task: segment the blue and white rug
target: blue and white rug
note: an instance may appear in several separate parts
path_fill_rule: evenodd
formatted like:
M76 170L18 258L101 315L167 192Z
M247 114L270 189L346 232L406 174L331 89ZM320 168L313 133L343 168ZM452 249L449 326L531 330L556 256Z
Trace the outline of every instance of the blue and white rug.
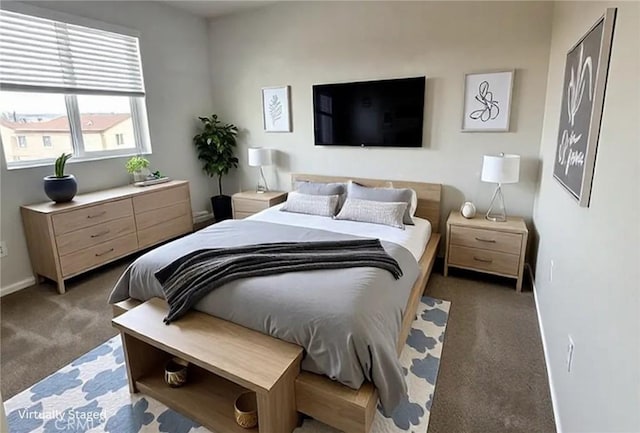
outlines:
M119 335L99 346L35 385L5 402L10 433L92 433L97 432L120 433L211 433L207 429L171 410L157 401L141 394L130 395L128 388L121 341ZM418 308L417 316L400 359L407 381L410 396L395 411L392 417L387 418L377 412L371 433L426 433L444 338L450 303L424 296ZM334 433L338 431L319 422L307 419L294 433Z

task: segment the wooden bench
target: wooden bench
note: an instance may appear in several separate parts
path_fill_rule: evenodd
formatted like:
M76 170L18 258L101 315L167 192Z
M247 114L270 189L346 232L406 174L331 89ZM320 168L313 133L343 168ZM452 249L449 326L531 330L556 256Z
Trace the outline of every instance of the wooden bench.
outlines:
M288 433L293 431L299 423L296 408L294 382L300 371L303 348L211 316L194 311L168 326L162 321L168 311L165 301L155 298L137 306L130 305L114 306L115 317L112 322L121 333L126 360L130 391L134 393L139 391L156 399L213 431L232 432ZM259 426L251 430L244 429L237 425L234 418L234 401L239 395L248 390L255 392L257 397ZM164 381L164 365L174 355L190 362L187 384L179 388L171 388Z

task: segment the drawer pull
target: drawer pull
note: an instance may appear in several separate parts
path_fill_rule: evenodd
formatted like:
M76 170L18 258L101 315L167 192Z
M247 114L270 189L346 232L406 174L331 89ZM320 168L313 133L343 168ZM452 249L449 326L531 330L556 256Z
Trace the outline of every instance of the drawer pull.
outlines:
M94 238L95 238L103 236L111 232L109 231L111 230L105 230L105 231L95 234L93 234L89 237Z
M110 249L101 253L96 253L95 256L98 257L99 257L114 251L114 248L110 248Z
M492 243L496 243L496 240L494 239L485 239L477 237L475 237L476 240L482 242Z
M485 259L476 257L474 255L474 260L479 262L486 263L492 263L493 260L489 259Z
M88 220L89 219L96 218L102 216L106 214L106 210L104 211L103 211L93 215L87 215Z

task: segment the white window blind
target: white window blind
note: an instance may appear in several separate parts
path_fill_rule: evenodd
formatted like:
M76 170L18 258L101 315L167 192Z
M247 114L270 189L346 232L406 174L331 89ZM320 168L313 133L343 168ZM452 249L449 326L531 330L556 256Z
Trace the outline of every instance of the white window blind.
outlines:
M138 38L131 36L23 14L5 10L0 10L0 84L4 90L31 90L55 92L144 96L144 88Z

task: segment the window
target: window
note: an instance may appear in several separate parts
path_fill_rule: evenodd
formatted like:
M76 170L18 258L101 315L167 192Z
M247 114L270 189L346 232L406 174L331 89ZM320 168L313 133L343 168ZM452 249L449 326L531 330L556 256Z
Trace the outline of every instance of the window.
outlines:
M118 133L115 135L116 141L116 145L120 146L124 145L124 134L122 133Z
M3 42L0 46L0 86L0 136L9 169L46 164L64 152L74 154L73 160L94 159L137 154L150 152L144 88L137 37L125 34L63 22L3 9L0 13L0 26L3 31ZM27 150L27 143L42 141L43 146L30 146ZM21 8L17 5L8 9Z

